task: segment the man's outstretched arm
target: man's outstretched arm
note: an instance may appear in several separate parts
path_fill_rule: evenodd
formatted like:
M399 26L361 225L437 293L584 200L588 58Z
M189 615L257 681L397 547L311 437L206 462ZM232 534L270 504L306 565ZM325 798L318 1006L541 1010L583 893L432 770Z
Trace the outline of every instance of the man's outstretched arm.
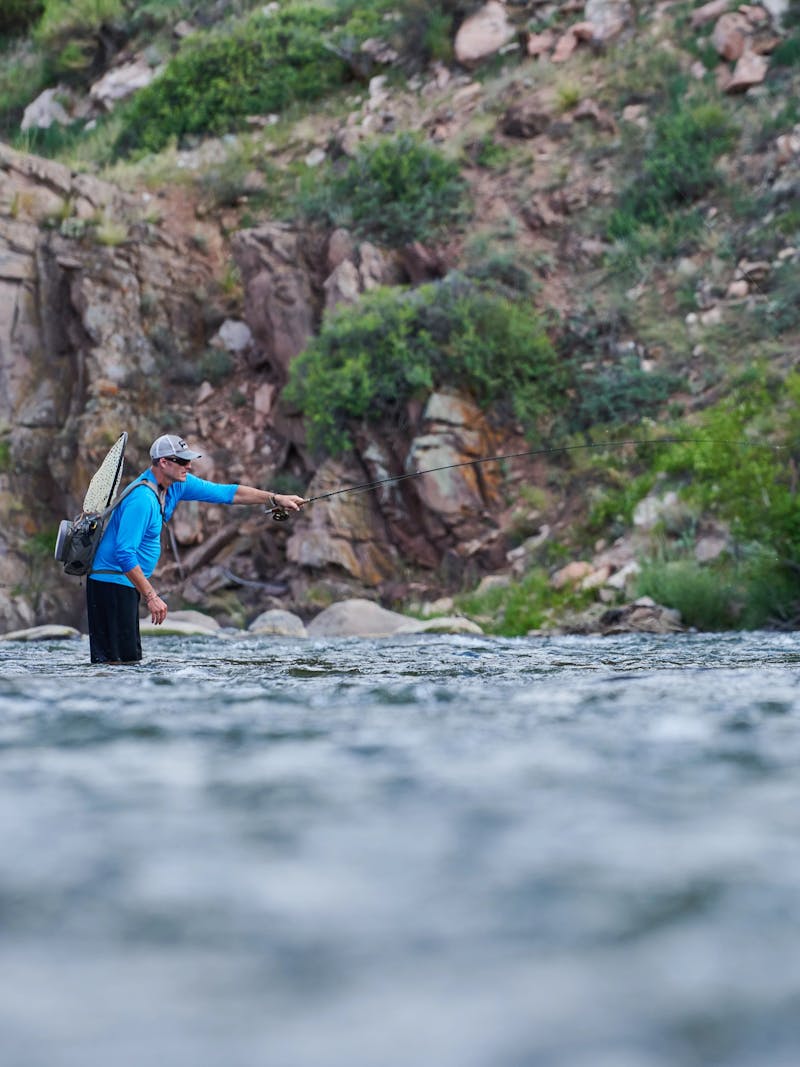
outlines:
M272 508L277 507L292 511L299 511L305 502L305 498L294 494L276 494L250 486L238 485L232 501L233 504L250 505L262 504Z

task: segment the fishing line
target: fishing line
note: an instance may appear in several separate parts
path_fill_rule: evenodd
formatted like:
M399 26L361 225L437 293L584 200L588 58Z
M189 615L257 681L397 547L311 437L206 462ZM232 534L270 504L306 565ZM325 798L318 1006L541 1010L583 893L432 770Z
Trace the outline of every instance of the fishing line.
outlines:
M769 443L709 438L666 437L654 439L629 439L607 442L584 443L571 445L553 446L479 458L396 475L337 489L305 499L304 505L329 499L342 494L367 492L394 483L443 471L495 462L501 462L517 458L560 454L581 450L635 446L649 446L667 444L720 444L741 447L763 447L779 450L788 447ZM266 505L264 510L276 521L287 521L291 513L285 508Z

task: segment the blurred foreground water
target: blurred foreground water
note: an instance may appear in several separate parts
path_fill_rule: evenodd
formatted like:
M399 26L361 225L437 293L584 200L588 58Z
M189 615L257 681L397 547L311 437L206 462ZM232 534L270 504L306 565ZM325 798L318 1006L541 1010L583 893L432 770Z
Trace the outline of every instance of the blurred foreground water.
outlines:
M0 1063L5 1067L618 1067L798 1067L800 1055L800 636L766 634L512 640L428 636L379 641L149 639L141 667L90 667L83 642L0 646Z

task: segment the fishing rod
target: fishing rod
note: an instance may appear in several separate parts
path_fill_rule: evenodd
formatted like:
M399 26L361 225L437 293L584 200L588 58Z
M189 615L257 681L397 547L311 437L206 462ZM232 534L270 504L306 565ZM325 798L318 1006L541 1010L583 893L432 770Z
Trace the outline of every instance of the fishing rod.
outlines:
M392 476L341 488L306 499L303 504L310 504L348 493L368 492L386 485L442 471L525 457L532 457L564 453L580 450L668 444L719 444L749 447L756 446L778 450L787 447L766 442L704 438L667 437L652 439L628 439L616 441L553 446L479 458ZM274 521L287 521L292 513L280 506L265 505L264 510L271 515Z

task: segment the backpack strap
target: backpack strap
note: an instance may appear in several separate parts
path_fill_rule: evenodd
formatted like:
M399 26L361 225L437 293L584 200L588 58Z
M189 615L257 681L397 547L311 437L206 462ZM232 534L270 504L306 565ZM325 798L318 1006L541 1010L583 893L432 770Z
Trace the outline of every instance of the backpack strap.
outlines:
M162 524L166 523L163 507L156 487L147 479L143 477L138 479L125 488L115 501L100 513L100 520L104 523L112 513L133 490L140 486L144 486L148 488L155 494L162 517ZM94 569L89 572L89 577L96 574L120 574L125 573L120 570L112 569Z
M141 477L126 487L116 500L100 513L101 520L105 521L111 514L133 490L140 486L145 486L151 490L156 496L162 517L162 521L166 521L164 517L164 511L156 487L145 477Z

